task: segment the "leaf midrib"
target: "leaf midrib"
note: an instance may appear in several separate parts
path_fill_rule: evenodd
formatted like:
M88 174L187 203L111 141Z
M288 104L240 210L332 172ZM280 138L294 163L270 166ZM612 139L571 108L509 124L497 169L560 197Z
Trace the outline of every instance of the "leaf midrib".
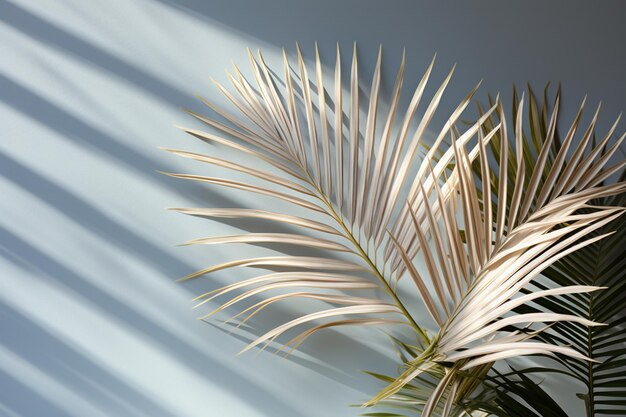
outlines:
M356 250L355 254L362 258L366 263L375 277L383 284L383 288L393 300L406 318L411 326L419 335L427 345L430 344L430 339L423 328L419 326L402 302L387 280L363 247L345 223L342 217L337 213L332 204L325 194L315 182L306 168L298 163L297 165L306 177L306 181L314 190L315 197L323 203L326 210L326 214L330 217L340 226L344 233L344 237L354 246Z

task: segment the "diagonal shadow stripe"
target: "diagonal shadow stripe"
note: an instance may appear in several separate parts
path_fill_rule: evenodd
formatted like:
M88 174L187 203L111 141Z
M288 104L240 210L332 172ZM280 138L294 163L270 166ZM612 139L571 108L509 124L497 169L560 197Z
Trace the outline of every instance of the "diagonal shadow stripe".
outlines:
M193 268L151 242L113 220L106 214L70 191L59 186L15 160L0 151L0 175L17 185L34 197L48 204L60 213L79 224L94 235L104 239L115 247L119 247L151 264L155 265L167 276L180 276Z
M3 0L0 4L0 21L10 26L24 34L50 47L69 54L130 82L134 85L155 96L167 103L174 106L186 106L197 101L194 97L141 69L94 45L33 14L14 4Z
M93 127L76 117L61 109L51 102L4 75L0 73L0 101L27 116L34 119L64 137L79 145L103 154L123 165L159 186L164 187L188 198L194 198L206 194L206 188L188 181L179 181L165 177L157 171L177 171L173 167L150 157L132 148L115 138ZM226 198L223 194L212 191L211 200L227 207L237 205L230 199Z
M22 358L30 364L53 378L60 384L79 395L85 400L99 399L108 410L126 416L140 416L177 417L173 413L166 410L152 399L96 363L79 351L52 334L46 329L4 303L0 303L0 315L4 328L15 331L14 337L0 339L3 346ZM36 402L39 395L27 386L8 375L3 376L0 369L0 380L6 379L4 386L12 395L8 397L16 400L15 396L32 398ZM52 416L65 416L66 413L46 399L40 398L45 406L18 400L15 408L21 410L46 410ZM97 385L89 385L86 381L97 381ZM45 345L45 350L40 349Z
M27 265L27 272L51 279L68 288L68 293L74 293L74 297L82 298L101 311L132 327L134 331L159 346L190 370L207 380L216 382L222 388L232 392L269 416L284 415L299 417L304 415L290 405L273 396L271 392L248 380L243 375L229 368L196 347L183 341L178 337L149 318L95 286L60 262L42 252L11 232L0 226L0 253L8 253L7 260L20 259L15 264L23 268ZM254 401L254 397L260 393L269 400L265 402Z

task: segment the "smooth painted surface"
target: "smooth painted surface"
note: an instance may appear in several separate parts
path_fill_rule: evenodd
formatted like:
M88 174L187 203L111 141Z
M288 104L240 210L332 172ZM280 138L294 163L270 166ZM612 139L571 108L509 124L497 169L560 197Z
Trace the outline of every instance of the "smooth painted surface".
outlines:
M318 40L323 60L333 66L335 42L341 43L346 63L353 40L357 41L365 80L370 79L379 43L384 47L384 92L390 89L403 45L407 47L407 86L413 86L435 52L439 52L435 79L440 81L455 61L459 67L442 105L448 112L480 79L484 79L478 98L501 91L509 101L511 83L530 81L539 88L548 80L564 82L566 117L587 92L592 107L602 98L604 109L600 126L607 126L625 106L623 5L620 1L582 2L417 1L288 1L112 0L101 2L72 0L0 1L0 327L0 416L30 416L273 417L357 416L362 410L346 407L368 398L379 387L359 369L393 372L396 365L380 332L359 329L342 335L330 332L313 337L298 356L285 360L267 353L234 356L245 342L195 319L200 312L191 310L191 297L218 284L233 281L228 273L217 273L213 279L183 286L173 280L210 264L269 249L181 248L173 245L192 238L234 231L234 225L183 217L163 209L174 206L238 207L258 204L258 197L165 178L156 171L219 172L164 153L158 146L226 153L196 142L174 128L174 124L197 126L180 108L202 109L194 95L203 94L221 102L208 77L226 81L224 70L234 61L246 68L246 47L262 48L269 62L276 62L283 45L293 54L293 43L300 41L306 56L312 57L313 42ZM560 401L576 417L578 387L552 384ZM264 326L290 316L297 307L284 305L258 322ZM246 224L247 229L262 229L268 225Z

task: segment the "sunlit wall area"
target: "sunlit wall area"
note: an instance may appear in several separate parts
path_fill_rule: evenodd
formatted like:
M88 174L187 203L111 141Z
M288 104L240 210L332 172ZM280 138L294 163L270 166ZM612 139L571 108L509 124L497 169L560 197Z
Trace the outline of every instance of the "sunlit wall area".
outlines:
M159 173L199 171L199 167L165 152L158 147L221 152L182 133L174 125L199 126L183 109L206 112L197 95L225 104L210 80L228 81L224 68L247 67L247 47L262 50L268 63L279 65L283 46L293 58L298 41L306 57L312 58L316 40L323 60L332 69L337 42L343 48L346 66L355 40L365 80L371 77L379 45L383 45L383 91L390 91L404 47L407 55L406 85L414 86L436 52L435 77L441 81L456 62L456 73L441 106L449 110L482 79L478 100L498 93L509 104L513 82L523 89L527 80L540 89L548 82L563 84L565 118L570 117L586 93L592 106L603 101L603 115L598 126L606 128L625 107L626 83L621 81L626 58L622 52L626 31L616 1L592 2L562 1L506 4L498 1L291 1L113 0L99 3L78 0L0 1L0 416L133 416L168 417L191 416L284 417L357 416L364 411L347 406L368 399L380 385L358 370L395 372L397 366L381 332L365 329L317 334L301 351L286 359L266 352L234 356L245 344L245 339L218 325L196 320L205 310L192 310L192 298L216 283L232 282L231 272L220 272L200 283L181 285L174 280L208 265L239 256L219 247L176 247L181 241L233 231L236 225L187 217L165 210L169 207L241 207L257 198L242 193L175 180ZM551 388L566 409L575 401L576 385ZM285 321L298 307L284 305L260 321L267 323ZM251 254L265 250L240 247Z

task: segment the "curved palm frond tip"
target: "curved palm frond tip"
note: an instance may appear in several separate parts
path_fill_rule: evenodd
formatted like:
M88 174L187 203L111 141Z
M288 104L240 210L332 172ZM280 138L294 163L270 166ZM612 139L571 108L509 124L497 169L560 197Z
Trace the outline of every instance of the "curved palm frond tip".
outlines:
M624 291L626 287L626 236L624 228L626 216L622 216L590 233L589 238L609 233L607 238L596 241L577 251L568 254L544 270L541 280L534 281L526 292L544 291L547 287L572 285L601 287L605 290L586 294L562 295L538 301L538 306L529 305L521 306L519 310L523 313L536 313L540 308L562 314L574 314L605 324L600 327L587 327L572 323L557 323L538 337L549 343L558 343L570 346L582 355L592 358L593 362L562 355L555 356L561 366L537 367L533 371L552 372L568 375L582 383L588 391L576 394L583 400L579 408L586 410L586 416L617 415L626 414L626 353L623 329L626 313ZM584 155L588 166L594 157L600 160L608 161L623 158L612 164L599 179L620 182L626 180L626 172L623 156L618 154L626 134L613 139L620 117L616 120L606 134L596 142L593 132L598 119L597 109L589 125L584 131L583 138L574 152L574 158L581 159ZM548 88L545 89L543 101L540 105L529 87L530 108L528 120L530 131L528 145L524 150L525 155L538 153L547 137L549 107L547 102ZM525 368L512 373L523 379L519 382L509 377L505 382L507 390L500 390L501 410L496 415L504 417L511 415L505 403L512 402L512 396L546 396L541 388L528 382ZM563 139L557 133L547 156L546 164L550 166L559 160L559 155L570 147L572 134L570 130ZM592 206L605 206L626 207L626 193L595 198L590 202ZM543 403L543 409L536 411L542 416L562 414L556 403ZM572 127L576 130L582 115L583 103ZM580 181L576 186L584 186L589 175L579 175ZM592 213L595 207L581 208L580 213ZM485 130L498 121L491 118L485 124ZM611 180L610 175L617 176L616 180ZM555 96L560 98L560 89Z
M305 325L310 326L285 343L294 346L318 331L332 326L404 323L414 330L419 345L405 364L406 371L366 405L391 400L411 382L428 375L437 379L421 409L424 414L457 415L456 401L476 387L467 372L484 373L495 360L521 355L558 353L584 359L584 355L569 347L531 340L534 335L509 331L510 325L567 321L595 327L598 323L576 315L545 312L510 315L520 305L555 295L585 293L599 289L590 285L556 288L516 297L536 275L564 256L605 236L582 239L620 215L623 208L605 207L581 214L591 200L624 192L624 183L602 186L604 160L596 155L570 160L563 171L557 167L568 159L565 151L547 172L546 151L538 153L533 171L525 172L521 115L517 117L514 132L516 151L509 156L507 128L500 102L496 102L478 121L456 135L455 126L476 90L465 97L436 134L424 159L418 163L417 152L424 141L452 73L448 74L418 118L416 114L433 68L432 62L416 88L403 115L398 110L406 60L402 59L386 112L379 111L382 50L378 56L369 94L364 101L359 92L359 79L355 45L350 71L349 100L344 100L340 51L337 47L333 91L328 94L317 48L313 81L298 47L296 77L283 50L284 84L270 71L261 54L249 55L254 87L235 66L235 75L228 75L235 92L215 84L246 121L204 99L208 107L227 120L228 124L190 112L220 134L183 129L193 136L256 157L265 168L256 169L216 157L176 150L170 152L256 178L262 185L224 178L182 174L168 175L270 196L310 212L311 218L257 209L188 208L175 210L198 216L264 219L302 228L302 234L256 233L195 239L188 244L218 244L235 243L296 245L328 251L329 257L278 256L231 261L190 274L184 281L227 268L246 266L287 268L288 272L269 273L202 294L196 299L202 304L238 292L210 314L278 289L282 292L245 308L236 316L244 321L276 302L289 299L310 299L322 302L318 310L278 326L252 341L243 351L272 342L290 330ZM412 316L395 289L395 282L405 275L411 277L422 300L438 329L434 334ZM495 136L501 137L500 151L492 158L487 151ZM498 111L501 122L484 133L485 122ZM382 289L386 298L351 293L369 289ZM516 166L514 187L507 187L508 166ZM548 148L557 122L555 111L546 143ZM502 180L494 190L489 182L496 171ZM360 103L366 101L366 119L360 120ZM474 162L482 167L477 179L472 172ZM333 252L347 253L350 257L334 259ZM444 143L450 133L451 147ZM323 318L324 324L310 325Z
M454 374L497 360L532 354L559 354L581 360L589 360L589 356L553 340L549 343L535 340L541 329L531 333L503 331L513 325L533 326L538 323L578 323L586 327L602 325L575 312L556 313L547 309L512 315L521 306L557 296L590 293L601 288L593 285L564 285L540 290L518 296L540 273L569 254L600 241L611 233L593 234L621 215L625 209L620 206L593 207L588 203L591 199L612 196L625 190L623 182L602 186L602 181L615 172L615 167L603 168L602 143L592 148L587 157L578 156L566 162L567 147L572 141L575 129L571 129L553 163L547 168L547 157L553 142L558 110L553 112L542 148L534 157L531 171L526 173L522 126L523 97L515 123L515 153L512 162L508 155L509 141L502 111L500 115L500 147L498 153L499 187L492 190L490 160L485 144L494 131L479 139L478 175L483 180L476 185L470 155L453 139L455 166L451 176L457 175L460 183L458 198L454 194L446 207L435 186L436 202L442 215L439 222L429 215L427 227L433 239L429 242L421 230L425 227L414 217L414 230L429 280L434 284L436 298L425 291L421 294L440 329L430 349L409 363L403 374L372 400L372 404L391 395L436 363L448 362L448 372L424 406L422 415L429 416L446 390L456 390L463 378ZM407 269L421 289L427 285L409 256L402 256ZM428 193L422 189L421 209L428 214L434 212ZM507 179L510 164L515 165L515 179L511 188ZM584 150L591 141L591 133L587 132L578 144ZM465 231L466 245L460 245L459 228ZM456 217L457 205L462 219L459 226ZM454 401L454 395L447 395L450 402ZM398 244L401 254L405 250ZM488 198L491 204L483 204Z
M382 260L383 245L390 240L386 231L403 219L392 214L406 202L405 184L416 190L417 179L409 178L409 170L452 74L448 75L428 104L414 132L410 130L433 67L432 62L414 92L409 108L398 126L395 120L404 76L404 57L397 75L388 112L382 116L378 111L382 50L379 55L372 82L366 119L361 124L358 67L355 46L350 75L350 100L347 106L348 119L343 113L343 91L340 52L338 48L334 79L334 100L328 100L319 54L315 66L315 82L311 82L299 48L297 53L299 78L295 77L284 53L284 91L279 91L277 81L259 53L258 58L248 53L256 86L252 86L237 68L230 78L238 97L216 82L217 87L248 120L248 124L204 99L210 108L230 122L229 126L196 113L189 113L225 135L221 136L189 129L185 131L205 141L218 143L254 156L285 174L281 176L210 156L177 150L168 150L176 154L250 175L272 185L259 186L227 179L183 174L168 174L176 177L200 181L271 196L309 210L314 215L327 217L324 222L264 210L196 208L175 210L188 214L209 217L244 217L267 219L302 227L326 235L258 233L197 239L188 244L249 243L268 243L289 244L349 253L354 257L348 260L278 257L245 260L214 266L189 275L184 280L195 278L221 269L237 266L292 267L293 272L264 275L201 295L198 299L202 304L236 290L253 287L216 310L241 302L254 295L278 288L285 289L320 288L346 291L377 288L383 289L390 297L384 300L338 295L333 298L324 293L298 291L280 298L305 297L343 305L337 308L321 311L275 329L253 342L245 350L271 340L295 326L320 318L366 314L397 314L418 333L426 345L430 340L425 330L417 324L399 299L389 277L389 254ZM456 122L473 95L473 90L451 115L439 134L436 142L442 143L448 128ZM468 141L479 129L478 123L468 129L463 140ZM349 275L345 271L368 271L371 279ZM429 178L431 174L424 163L420 178ZM250 310L255 312L271 303L263 301ZM376 135L377 124L384 126L381 136ZM446 164L442 164L434 172L441 174ZM355 320L353 324L365 324L364 320Z

